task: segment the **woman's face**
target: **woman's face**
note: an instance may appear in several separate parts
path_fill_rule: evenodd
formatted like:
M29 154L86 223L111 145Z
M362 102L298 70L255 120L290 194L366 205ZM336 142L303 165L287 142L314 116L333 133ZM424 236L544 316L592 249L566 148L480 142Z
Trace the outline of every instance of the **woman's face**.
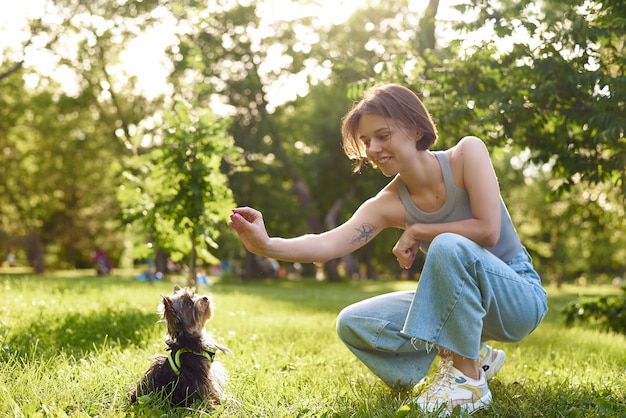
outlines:
M376 114L366 114L361 117L358 127L358 133L359 137L366 149L366 154L371 163L376 167L378 167L385 176L389 177L393 176L402 171L408 161L407 157L413 156L416 151L415 141L402 126L396 123L392 120Z

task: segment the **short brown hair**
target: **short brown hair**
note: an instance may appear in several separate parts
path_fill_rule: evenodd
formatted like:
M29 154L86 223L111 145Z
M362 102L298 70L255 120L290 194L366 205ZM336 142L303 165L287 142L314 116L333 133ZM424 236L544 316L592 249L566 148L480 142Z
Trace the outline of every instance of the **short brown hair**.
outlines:
M354 171L358 172L367 160L364 146L359 138L358 127L361 117L366 114L375 114L392 120L411 132L417 135L416 147L419 151L428 149L437 141L437 132L436 127L429 113L417 95L406 87L394 84L386 84L370 88L364 93L363 97L344 117L342 123L342 145L344 152L350 159L355 161Z

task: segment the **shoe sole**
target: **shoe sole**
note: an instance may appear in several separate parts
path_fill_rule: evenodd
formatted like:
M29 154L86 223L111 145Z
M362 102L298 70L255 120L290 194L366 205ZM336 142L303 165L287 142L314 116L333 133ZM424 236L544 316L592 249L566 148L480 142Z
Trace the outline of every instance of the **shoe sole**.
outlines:
M492 395L489 389L485 395L474 403L466 403L461 405L457 405L451 408L444 402L442 402L437 405L432 405L429 407L420 407L419 405L412 403L407 404L398 410L397 414L405 413L414 409L423 413L433 414L435 412L437 417L449 417L455 409L459 409L463 413L470 415L482 409L488 409L492 401Z
M463 412L464 411L470 414L470 415L479 410L488 408L492 401L492 395L490 391L489 392L476 402L472 404L468 404L469 407L463 409Z
M474 403L469 403L464 405L460 407L461 411L469 415L471 415L480 410L484 409L488 409L492 401L492 395L490 391L479 400ZM450 416L452 412L455 408L451 410L446 407L439 413L439 417L446 417Z

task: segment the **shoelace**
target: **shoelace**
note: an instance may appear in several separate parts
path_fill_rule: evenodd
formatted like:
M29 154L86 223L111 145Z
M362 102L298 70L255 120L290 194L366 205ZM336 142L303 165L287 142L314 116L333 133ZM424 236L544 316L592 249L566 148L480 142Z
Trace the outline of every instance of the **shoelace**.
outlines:
M443 361L442 359L439 369L434 377L435 383L426 391L434 395L440 393L444 393L448 390L452 388L454 383L455 378L451 371L453 364L453 360Z

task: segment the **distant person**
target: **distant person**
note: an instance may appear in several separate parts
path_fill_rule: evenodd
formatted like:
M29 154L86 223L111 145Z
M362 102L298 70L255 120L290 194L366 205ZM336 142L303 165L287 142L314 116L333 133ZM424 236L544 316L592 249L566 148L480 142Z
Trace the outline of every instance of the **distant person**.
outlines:
M96 248L93 258L95 263L96 274L99 276L105 275L109 275L112 269L112 265L108 256L106 252L100 248Z
M209 278L207 274L207 270L205 268L201 268L197 271L196 276L196 283L199 284L211 286L213 283Z
M173 261L171 257L167 258L166 266L167 272L178 273L182 272L182 268L180 264Z
M11 248L8 253L6 259L6 265L9 267L13 267L17 265L16 260L16 256L13 250Z
M489 340L517 342L529 335L541 322L547 310L546 294L528 253L521 243L503 201L487 148L479 138L467 135L451 148L443 151L429 151L437 138L436 126L420 100L410 89L390 84L371 88L343 119L342 132L344 153L356 162L356 172L367 162L392 180L377 194L364 202L347 222L327 232L290 238L268 237L261 212L247 207L233 209L230 223L248 250L263 257L294 262L323 262L343 256L367 244L386 227L404 230L392 251L403 269L411 268L419 248L427 254L417 289L381 295L346 307L338 317L337 332L349 349L390 387L410 387L424 379L437 353L441 359L439 370L432 384L410 403L424 412L457 406L467 413L488 406L492 398L487 381L504 363L506 353L483 344Z

